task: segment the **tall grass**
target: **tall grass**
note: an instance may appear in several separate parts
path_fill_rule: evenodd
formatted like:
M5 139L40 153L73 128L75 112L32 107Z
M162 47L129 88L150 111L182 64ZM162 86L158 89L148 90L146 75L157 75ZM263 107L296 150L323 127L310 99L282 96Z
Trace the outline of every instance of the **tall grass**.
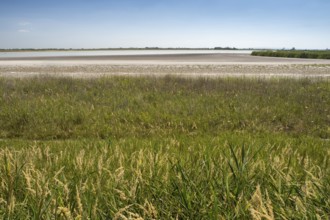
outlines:
M159 78L140 77L136 78L116 77L90 80L40 78L30 79L0 79L0 107L0 216L4 219L301 219L328 219L330 214L329 121L330 86L328 81L280 79L268 80L246 79L187 79L171 77Z
M253 51L251 55L256 56L260 56L279 57L298 58L302 58L321 59L330 59L330 51L326 50L327 51L321 51L301 50L278 50L276 51L270 50L268 51Z
M1 173L0 198L1 203L0 214L4 219L60 219L110 219L140 218L151 219L242 219L246 218L263 219L285 218L290 219L325 219L329 217L330 192L329 147L321 142L312 142L293 144L255 144L249 137L245 137L246 145L229 142L223 142L217 138L197 142L173 138L154 140L123 139L119 141L76 141L24 143L24 147L15 147L6 144L0 149ZM320 151L320 154L306 153L307 148L311 151ZM238 134L236 138L241 138Z

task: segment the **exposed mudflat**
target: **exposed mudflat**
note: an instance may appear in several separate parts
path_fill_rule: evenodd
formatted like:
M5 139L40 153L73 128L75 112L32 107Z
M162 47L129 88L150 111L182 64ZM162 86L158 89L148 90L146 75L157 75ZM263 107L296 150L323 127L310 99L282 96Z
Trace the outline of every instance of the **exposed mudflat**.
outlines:
M97 77L113 75L133 75L131 76L144 75L160 76L171 75L205 77L228 77L232 76L247 77L308 77L325 78L330 79L330 60L306 59L259 57L242 54L168 54L164 55L131 55L109 56L82 56L48 57L31 57L9 58L0 58L0 76L5 77L53 76L58 77L64 76L84 78Z

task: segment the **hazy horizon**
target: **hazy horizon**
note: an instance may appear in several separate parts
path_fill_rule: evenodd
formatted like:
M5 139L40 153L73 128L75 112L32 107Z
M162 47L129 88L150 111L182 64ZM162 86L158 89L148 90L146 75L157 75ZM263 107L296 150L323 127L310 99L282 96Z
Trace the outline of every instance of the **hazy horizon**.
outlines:
M147 0L128 0L114 1L98 0L94 1L80 0L60 0L51 2L38 0L25 1L21 0L13 0L0 3L0 48L4 49L23 48L63 48L84 49L95 48L143 48L148 47L171 48L204 48L225 47L248 48L268 48L325 49L330 48L330 42L328 38L330 34L330 1L324 0L307 1L303 0L253 0L249 1L239 0L228 1L224 0L161 0L157 1Z

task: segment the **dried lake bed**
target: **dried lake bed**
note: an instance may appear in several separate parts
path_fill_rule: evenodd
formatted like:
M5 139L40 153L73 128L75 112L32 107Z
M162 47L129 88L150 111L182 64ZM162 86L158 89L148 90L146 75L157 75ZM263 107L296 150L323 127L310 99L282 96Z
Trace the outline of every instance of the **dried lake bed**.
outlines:
M0 77L20 77L43 76L88 78L117 75L122 75L137 76L141 75L160 76L172 75L192 77L275 77L321 78L330 79L330 60L308 59L283 58L265 57L258 57L252 56L248 53L205 53L199 50L199 53L195 52L188 53L138 54L108 55L77 55L57 56L53 55L43 56L32 56L0 57Z

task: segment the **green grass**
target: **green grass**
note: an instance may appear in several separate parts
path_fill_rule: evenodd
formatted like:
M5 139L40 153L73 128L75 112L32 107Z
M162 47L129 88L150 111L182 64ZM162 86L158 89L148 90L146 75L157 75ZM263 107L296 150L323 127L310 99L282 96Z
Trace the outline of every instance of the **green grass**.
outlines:
M174 77L155 78L151 77L114 77L98 79L72 79L66 78L0 79L0 216L5 219L202 219L328 219L330 212L330 171L329 165L330 149L330 85L328 81L277 79L266 80L230 78L226 79L189 79Z
M323 51L302 50L278 50L276 51L271 50L267 51L253 51L251 55L256 56L260 56L279 57L298 58L302 58L321 59L330 59L330 52L329 50Z

